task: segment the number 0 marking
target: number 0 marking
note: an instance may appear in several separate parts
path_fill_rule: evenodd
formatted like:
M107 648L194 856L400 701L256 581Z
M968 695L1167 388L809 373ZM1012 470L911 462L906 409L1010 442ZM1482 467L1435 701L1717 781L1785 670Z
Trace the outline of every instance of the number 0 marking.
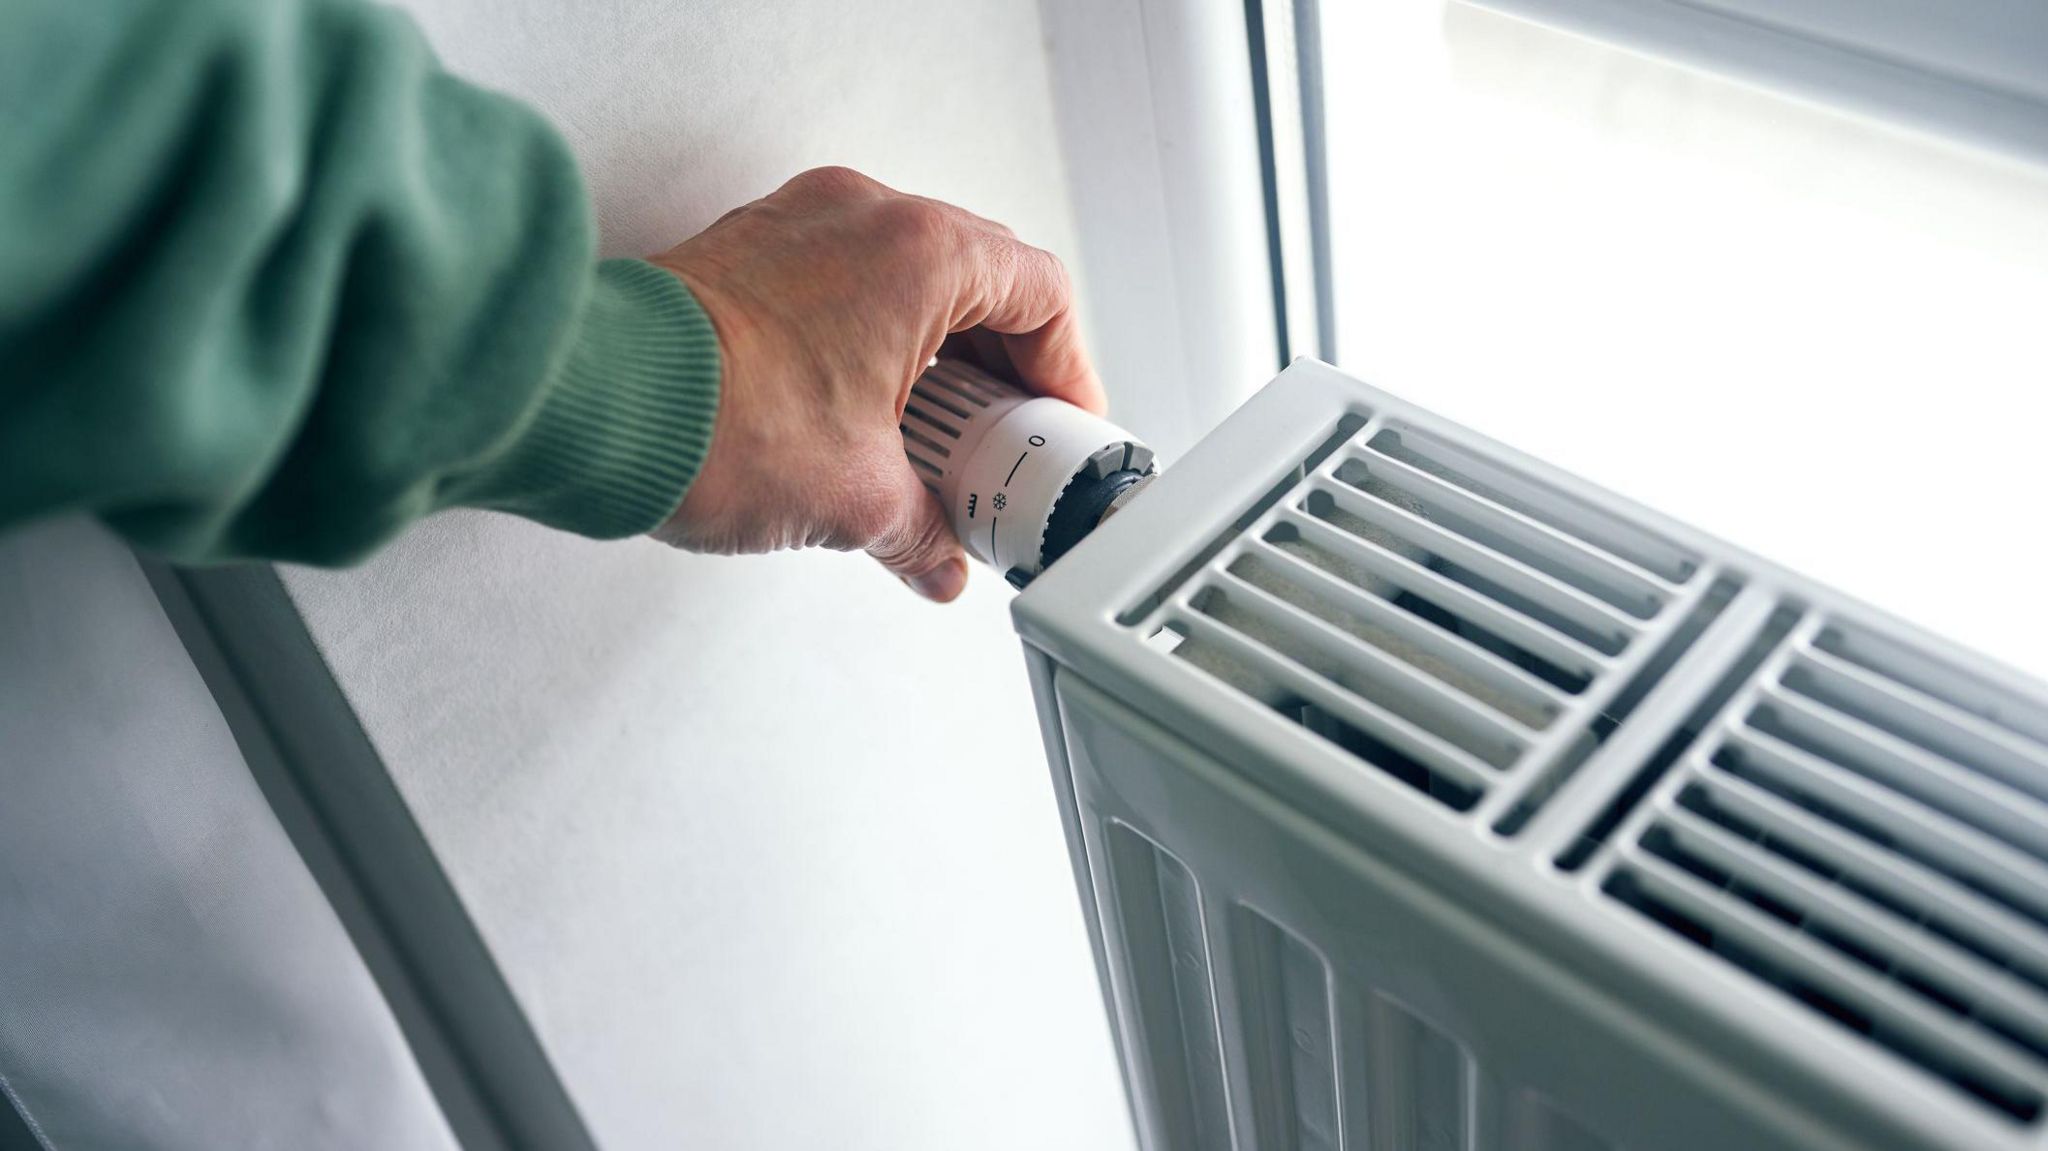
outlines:
M1045 438L1041 435L1033 435L1029 437L1027 442L1034 447L1041 447L1045 446L1046 442Z

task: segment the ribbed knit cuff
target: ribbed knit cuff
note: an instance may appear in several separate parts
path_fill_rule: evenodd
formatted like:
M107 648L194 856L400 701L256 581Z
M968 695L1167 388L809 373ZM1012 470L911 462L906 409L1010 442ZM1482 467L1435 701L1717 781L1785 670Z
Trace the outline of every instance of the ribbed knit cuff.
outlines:
M678 277L645 261L617 259L600 262L577 332L536 413L510 449L451 490L454 503L501 510L590 537L606 539L640 534L660 524L677 508L705 458L717 413L721 368L717 336L706 314Z

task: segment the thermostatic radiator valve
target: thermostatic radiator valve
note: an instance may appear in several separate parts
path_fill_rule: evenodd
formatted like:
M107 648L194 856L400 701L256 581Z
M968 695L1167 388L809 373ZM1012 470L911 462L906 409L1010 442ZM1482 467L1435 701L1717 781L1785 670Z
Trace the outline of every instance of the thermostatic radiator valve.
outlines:
M972 556L1002 571L1011 585L1021 588L1133 497L1154 475L1153 452L1122 429L1061 399L1032 396L961 361L941 360L926 370L913 386L900 427L910 462L944 505L954 530Z

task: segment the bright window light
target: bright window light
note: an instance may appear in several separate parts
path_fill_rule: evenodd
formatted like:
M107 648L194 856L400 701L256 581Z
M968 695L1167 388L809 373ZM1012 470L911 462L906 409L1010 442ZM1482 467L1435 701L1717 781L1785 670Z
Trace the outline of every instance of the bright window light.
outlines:
M1400 395L2043 677L2048 675L2048 511L2048 197L2048 168L1965 149L1453 2L1326 4L1322 8L1332 258L1339 365Z

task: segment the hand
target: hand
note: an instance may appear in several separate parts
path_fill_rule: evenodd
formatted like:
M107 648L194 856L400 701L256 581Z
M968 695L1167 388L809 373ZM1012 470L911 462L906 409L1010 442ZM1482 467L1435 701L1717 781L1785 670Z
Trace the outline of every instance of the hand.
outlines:
M898 429L912 383L952 333L971 333L977 345L1004 353L1022 385L1102 413L1104 394L1080 342L1068 275L1053 255L1018 241L1009 229L937 201L901 194L845 168L820 168L800 174L772 194L727 214L702 233L652 260L678 275L694 293L719 335L724 366L719 411L706 460L677 513L651 534L678 547L722 554L815 546L866 551L922 595L944 603L965 587L967 560L939 504L912 471Z

